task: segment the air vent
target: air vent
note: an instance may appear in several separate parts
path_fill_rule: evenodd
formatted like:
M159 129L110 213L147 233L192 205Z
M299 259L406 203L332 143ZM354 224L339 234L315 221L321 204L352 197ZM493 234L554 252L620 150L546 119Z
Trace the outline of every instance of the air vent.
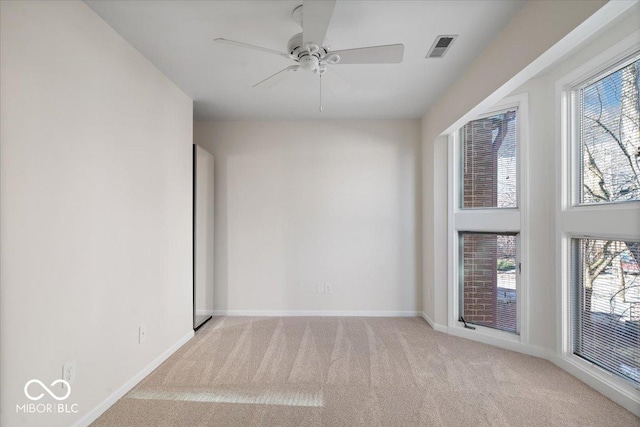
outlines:
M436 37L436 39L426 55L426 58L442 58L448 50L454 41L457 37L457 35L441 35Z

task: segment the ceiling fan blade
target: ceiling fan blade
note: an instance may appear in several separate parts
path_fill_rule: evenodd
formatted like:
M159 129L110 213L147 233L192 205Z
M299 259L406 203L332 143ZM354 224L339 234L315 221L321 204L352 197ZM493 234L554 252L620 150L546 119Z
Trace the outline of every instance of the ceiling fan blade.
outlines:
M331 68L327 68L327 70L322 76L323 81L326 85L327 89L334 95L338 95L342 94L346 92L350 89L350 84L339 74Z
M252 86L253 87L268 88L272 87L276 85L286 78L289 74L289 72L297 71L301 67L298 65L292 65L274 74L259 82Z
M241 42L226 39L222 38L215 38L214 42L222 43L234 46L255 50L273 54L281 56L292 60L292 56L286 53L277 51L272 49L262 47Z
M403 59L404 48L404 44L394 44L390 45L375 46L351 49L330 52L338 55L340 59L336 65L347 64L374 64L397 63L401 63Z
M303 0L303 43L316 43L319 47L323 45L327 30L336 4L336 0L324 0L320 1L316 0Z

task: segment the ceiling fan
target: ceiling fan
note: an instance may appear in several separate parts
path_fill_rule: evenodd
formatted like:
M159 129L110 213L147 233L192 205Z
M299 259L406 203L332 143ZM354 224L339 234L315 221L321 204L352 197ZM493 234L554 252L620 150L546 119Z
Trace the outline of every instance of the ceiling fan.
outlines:
M253 85L253 87L273 87L287 77L290 73L301 69L310 71L319 76L320 84L320 111L322 111L322 76L332 65L355 64L380 64L401 63L403 59L404 44L395 44L365 47L333 51L324 46L325 37L336 4L336 0L304 0L302 5L295 8L293 12L293 18L303 28L303 32L297 34L290 38L287 44L287 51L283 52L242 42L219 38L213 40L216 42L277 55L291 60L295 63Z

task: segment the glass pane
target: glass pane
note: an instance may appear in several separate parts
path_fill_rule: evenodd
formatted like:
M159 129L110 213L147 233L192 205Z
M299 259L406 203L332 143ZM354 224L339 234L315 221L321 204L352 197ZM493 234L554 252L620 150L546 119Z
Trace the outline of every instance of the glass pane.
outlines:
M640 290L639 270L640 243L608 240L580 239L573 244L576 249L576 271L574 281L575 318L574 325L574 353L640 386Z
M640 144L638 90L640 60L636 60L601 79L583 88L580 92L580 124L580 146L581 176L580 203L587 204L636 200L640 200Z
M516 247L517 241L516 234L460 233L460 253L461 271L460 312L466 322L512 332L517 332Z
M516 129L517 115L517 109L514 108L492 116L468 122L461 130L462 151L462 193L461 208L517 208L517 159L516 155L517 135Z

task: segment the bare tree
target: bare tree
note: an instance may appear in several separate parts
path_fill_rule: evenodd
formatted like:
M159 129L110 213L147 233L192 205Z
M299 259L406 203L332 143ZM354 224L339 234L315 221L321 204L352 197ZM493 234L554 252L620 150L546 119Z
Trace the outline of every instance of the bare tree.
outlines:
M604 114L605 108L600 86L595 84L598 105L583 113L584 122L583 126L591 124L591 131L599 135L601 146L603 138L607 138L614 143L609 145L614 148L607 153L609 163L605 170L598 162L603 156L596 157L593 151L596 144L591 145L583 141L583 201L598 203L640 199L640 193L640 115L638 79L639 65L638 61L625 67L621 71L619 91L613 76L608 76L611 93L618 98L620 105L619 116L615 115L616 120L612 120L611 115ZM612 267L618 270L621 276L621 288L624 292L625 282L620 254L627 248L636 263L640 261L640 245L636 242L625 242L624 246L614 241L605 241L601 244L598 240L586 239L584 247L584 263L583 278L585 295L583 309L590 312L594 281L608 268Z

